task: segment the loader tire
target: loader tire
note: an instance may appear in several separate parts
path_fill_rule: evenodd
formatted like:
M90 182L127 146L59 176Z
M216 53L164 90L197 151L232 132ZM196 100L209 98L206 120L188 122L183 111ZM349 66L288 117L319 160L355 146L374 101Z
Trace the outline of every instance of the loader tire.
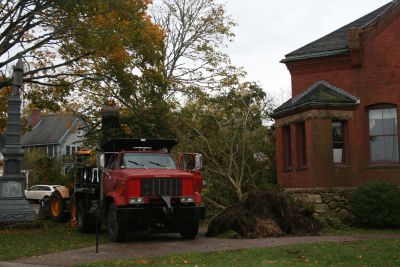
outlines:
M66 200L62 198L59 192L55 191L50 197L50 217L52 221L57 222L65 222L67 219L67 215L65 211L66 207Z
M76 212L76 218L78 229L79 232L86 233L95 233L96 231L96 216L93 214L87 211L87 209L86 209L83 201L77 201ZM97 222L97 226L99 230L100 233L101 230L101 222L100 217Z

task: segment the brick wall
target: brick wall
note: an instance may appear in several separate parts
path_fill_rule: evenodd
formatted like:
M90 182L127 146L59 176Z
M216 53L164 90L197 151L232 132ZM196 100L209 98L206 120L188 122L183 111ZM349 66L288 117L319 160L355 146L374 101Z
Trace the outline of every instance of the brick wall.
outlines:
M371 105L380 104L395 104L398 108L398 121L400 121L400 35L398 29L400 29L400 15L382 23L381 28L375 30L374 36L363 40L363 47L360 53L361 66L354 65L350 56L341 56L287 63L292 79L292 90L293 96L300 94L317 81L324 80L360 98L360 105L352 114L351 118L347 117L348 123L348 162L344 165L333 165L331 122L338 115L322 116L320 110L308 111L321 115L317 116L310 115L296 118L299 120L305 120L308 166L304 168L296 167L297 159L295 125L296 119L290 121L286 118L277 119L276 146L278 183L287 188L334 187L350 187L374 180L383 180L400 185L400 164L371 164L369 158L369 132L367 108ZM292 142L292 155L293 169L289 171L283 170L282 159L282 144L280 126L291 124ZM372 34L366 33L366 37Z

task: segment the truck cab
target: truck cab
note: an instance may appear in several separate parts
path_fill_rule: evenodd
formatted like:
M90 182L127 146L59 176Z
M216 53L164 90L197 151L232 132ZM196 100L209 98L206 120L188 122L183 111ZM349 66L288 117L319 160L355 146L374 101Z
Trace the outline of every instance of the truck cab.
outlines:
M193 239L197 234L200 220L205 218L205 209L201 204L202 179L200 171L202 163L201 155L194 153L183 153L179 155L177 165L171 156L170 149L176 144L176 140L143 139L109 139L102 147L104 152L99 156L100 166L98 172L101 180L98 194L103 216L107 224L110 240L117 242L123 240L127 231L139 231L148 230L152 232L178 232L184 239ZM89 205L94 201L85 201Z

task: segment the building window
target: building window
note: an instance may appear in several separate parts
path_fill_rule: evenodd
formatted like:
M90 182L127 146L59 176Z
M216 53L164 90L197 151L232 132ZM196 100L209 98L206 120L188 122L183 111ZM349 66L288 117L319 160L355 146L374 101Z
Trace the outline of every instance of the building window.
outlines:
M47 155L51 157L56 157L57 155L57 145L47 145Z
M305 124L303 121L302 123L298 123L296 126L297 130L297 150L298 166L302 168L306 167L307 165L306 145L306 141Z
M73 155L77 153L81 148L80 146L75 146L67 145L66 148L66 155Z
M381 162L399 162L398 136L397 115L397 108L393 106L378 106L368 110L369 120L369 129L370 151L370 159L372 163Z
M286 126L282 127L283 147L283 157L284 169L287 170L291 169L292 168L292 164L291 145L291 137L290 126Z
M333 162L338 164L342 164L346 162L346 158L345 129L345 122L341 121L332 121L332 131L333 151Z

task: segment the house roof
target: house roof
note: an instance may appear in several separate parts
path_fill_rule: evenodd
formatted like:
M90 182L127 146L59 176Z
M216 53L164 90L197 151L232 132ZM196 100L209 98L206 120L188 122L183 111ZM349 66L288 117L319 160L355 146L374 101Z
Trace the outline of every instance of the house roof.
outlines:
M348 40L349 42L348 35L350 28L358 28L367 26L384 15L387 12L399 1L395 0L388 3L366 15L334 31L325 36L302 47L286 55L282 62L286 62L309 58L328 56L333 55L347 53L349 49Z
M318 81L304 92L297 96L290 99L273 111L273 117L276 118L281 117L289 113L300 111L308 108L315 107L348 107L357 106L359 103L359 99L344 90L332 85L325 81Z
M21 143L23 146L36 145L57 144L61 144L66 135L73 129L77 127L77 124L80 119L75 117L70 116L52 115L45 115L47 116L42 116L40 122L30 131L23 135L21 139Z

